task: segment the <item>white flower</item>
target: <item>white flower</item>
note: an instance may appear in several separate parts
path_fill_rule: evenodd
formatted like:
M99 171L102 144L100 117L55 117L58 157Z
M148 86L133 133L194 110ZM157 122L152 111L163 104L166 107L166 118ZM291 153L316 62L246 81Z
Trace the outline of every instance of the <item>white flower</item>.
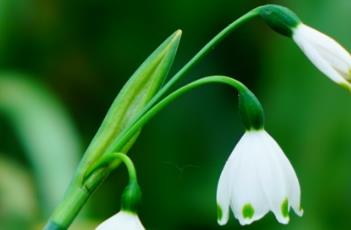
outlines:
M235 216L239 221L241 225L247 225L261 218L271 210L279 222L285 224L289 223L289 213L291 206L300 217L303 213L300 207L300 186L294 170L289 161L279 146L271 136L265 130L250 130L245 133L234 149L226 163L220 177L217 190L218 219L218 223L222 225L226 224L229 218L229 208L231 208Z
M108 219L106 220L97 227L96 230L145 230L145 229L140 220L137 214L131 212L125 211L122 210Z
M293 39L302 50L305 54L310 60L318 69L332 80L337 83L350 89L351 89L351 55L339 44L335 40L320 32L302 23L300 23L293 31Z

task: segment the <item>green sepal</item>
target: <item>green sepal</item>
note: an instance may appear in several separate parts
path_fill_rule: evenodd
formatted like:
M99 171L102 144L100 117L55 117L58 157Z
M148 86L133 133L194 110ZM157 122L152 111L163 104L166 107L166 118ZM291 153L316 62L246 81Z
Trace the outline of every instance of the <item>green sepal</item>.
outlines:
M268 4L260 7L258 9L260 17L267 23L267 25L275 31L285 36L290 37L292 36L294 28L295 28L302 22L299 18L294 12L287 8L279 5L272 4Z
M125 211L129 211L135 213L137 213L138 205L140 204L142 195L140 187L137 182L136 180L131 180L123 192L121 200L121 209Z
M82 160L79 171L80 173L84 173L85 170L102 155L106 152L116 151L113 149L113 143L117 140L119 135L138 115L142 111L144 107L157 92L164 81L173 63L174 58L176 54L181 35L181 31L177 30L158 47L142 64L134 73L123 87L113 102L104 119L100 127L87 149ZM126 153L133 144L136 139L138 134L136 134L127 144L122 150L116 150L117 151L122 151Z
M249 130L253 129L258 130L262 129L264 126L264 112L262 107L259 101L255 95L249 90L245 90L240 90L239 95L239 109L241 117L246 129Z

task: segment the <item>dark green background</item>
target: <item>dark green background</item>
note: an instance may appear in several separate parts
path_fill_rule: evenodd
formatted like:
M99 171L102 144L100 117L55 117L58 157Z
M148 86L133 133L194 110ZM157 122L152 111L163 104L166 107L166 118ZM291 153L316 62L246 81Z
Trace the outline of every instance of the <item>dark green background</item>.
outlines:
M228 0L209 1L201 0L155 1L79 0L3 0L0 7L0 69L4 71L15 71L30 75L35 80L40 82L59 98L69 112L82 138L83 146L87 146L100 124L109 106L123 84L143 60L169 35L178 28L184 31L176 60L171 72L175 72L203 45L222 28L247 11L268 1ZM183 83L199 77L214 74L223 74L239 79L255 92L262 103L266 114L266 129L280 144L297 172L302 189L302 205L306 211L302 219L291 213L291 221L288 226L278 225L272 214L244 229L289 229L314 230L348 229L351 225L351 182L350 178L351 150L350 140L351 130L351 95L329 80L314 68L292 41L274 33L259 20L254 20L231 35L183 79ZM130 152L137 167L143 194L140 216L147 229L241 229L238 221L232 218L227 226L219 227L216 222L216 204L215 200L217 181L225 161L244 130L238 116L237 99L229 88L220 86L208 86L188 94L164 110L146 126L136 144ZM350 22L351 2L347 0L287 0L274 2L287 6L296 12L304 22L336 38L347 48L351 47L351 29ZM124 169L120 167L90 199L85 215L72 226L78 229L93 229L97 223L118 211L120 206L119 198L126 179ZM32 168L7 118L0 117L0 148L2 155L15 161L32 178ZM33 198L37 206L34 218L1 216L7 222L6 229L32 229L43 224L48 216L40 211L40 196L36 194ZM34 190L38 185L33 181Z

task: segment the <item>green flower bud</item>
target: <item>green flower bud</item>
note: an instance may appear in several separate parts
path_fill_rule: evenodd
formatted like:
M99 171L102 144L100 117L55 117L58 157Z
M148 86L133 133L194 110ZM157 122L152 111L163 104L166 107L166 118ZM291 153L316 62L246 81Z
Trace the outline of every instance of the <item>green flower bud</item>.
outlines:
M256 129L254 130L259 130L263 128L264 126L264 114L263 109L259 101L256 97L250 90L246 89L247 90L240 90L239 95L239 109L241 117L246 129L249 130Z
M129 183L126 187L122 195L121 201L121 205L122 205L121 209L125 211L129 211L135 213L137 213L137 209L139 204L140 203L142 194L141 195L141 190L136 180L133 180L129 182Z
M268 4L258 8L259 14L262 19L267 23L267 25L275 31L283 35L288 37L292 37L293 31L301 22L301 21L295 13L289 9L285 7L277 5L272 4Z

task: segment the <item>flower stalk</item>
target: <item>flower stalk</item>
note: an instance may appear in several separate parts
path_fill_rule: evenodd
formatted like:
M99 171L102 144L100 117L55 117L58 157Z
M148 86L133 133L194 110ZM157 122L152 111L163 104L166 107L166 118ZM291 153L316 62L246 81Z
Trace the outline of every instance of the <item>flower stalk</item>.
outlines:
M114 161L123 162L127 169L129 177L129 182L124 191L122 197L122 210L133 212L137 212L137 207L140 202L141 198L141 192L140 188L138 184L136 170L134 165L132 161L126 154L117 152L112 152L112 153L105 155L97 163L94 167L89 170L84 178L86 179L96 171L102 168L109 167L111 171L115 169L114 165ZM84 185L84 180L83 183Z
M234 31L247 22L256 17L261 13L259 12L260 6L251 10L235 20L223 29L217 34L207 43L175 74L169 80L155 95L145 107L143 111L140 114L139 118L154 105L158 101L184 76L188 73L188 71L205 57L209 53L221 42Z
M97 165L93 168L91 172L104 167L109 167L113 161L117 160L123 162L127 169L129 177L129 182L124 191L122 195L121 202L121 211L103 222L95 229L100 230L126 229L137 230L143 230L145 229L140 220L137 214L137 208L141 200L141 190L138 184L137 179L136 170L134 165L132 161L126 154L122 153L112 153L107 155L99 161Z
M69 208L74 192L70 191L85 189L88 197L94 191L105 177L109 175L109 170L100 169L98 173L95 173L87 179L83 187L81 184L82 177L85 173L90 165L94 164L98 159L105 152L121 151L126 152L133 143L137 136L129 136L121 141L119 140L121 135L116 135L116 130L111 128L112 131L110 140L105 141L101 134L106 132L103 130L112 125L108 120L114 121L114 123L120 127L126 128L140 119L147 112L152 108L155 103L161 99L168 90L196 64L227 36L241 25L258 15L258 12L254 9L245 14L230 24L220 32L212 39L189 61L161 88L157 92L149 101L145 100L146 104L140 107L141 111L133 110L133 116L129 116L127 121L128 125L122 126L115 121L110 119L114 113L119 113L119 107L112 105L107 116L94 139L88 148L86 153L83 158L77 171L77 174L71 184L63 200L56 209L45 228L48 229L58 229L55 227L51 228L50 226L60 226L60 228L65 229L70 225L74 218L63 218L61 214L65 212ZM155 73L161 76L159 79L166 75L170 67L178 45L179 39L170 53L168 61L153 62L149 57L149 63L144 65L133 75L142 75L146 72L148 72L147 69L152 70L148 65L151 63L157 64L162 63L168 67L163 67ZM76 199L81 205L77 204L77 207L81 206L85 203L85 199ZM117 99L113 104L118 104L119 101L127 101ZM174 34L179 37L181 31L178 31ZM139 132L132 131L135 135ZM149 89L157 89L155 86ZM139 97L130 97L134 99ZM119 163L117 161L116 166L117 167ZM151 95L150 93L145 95ZM119 129L121 132L123 129ZM71 216L69 213L67 216Z
M239 110L247 132L262 131L264 126L264 119L263 110L255 95L240 82L229 77L217 75L202 78L181 87L165 96L168 91L196 64L220 43L223 39L240 26L258 15L275 31L294 40L317 68L338 84L351 89L351 57L348 52L332 39L304 25L292 10L276 5L264 5L251 10L224 28L201 49L163 86L162 85L173 62L180 39L180 31L176 32L157 49L134 74L123 88L111 107L99 130L87 150L63 201L59 205L50 219L45 229L49 230L56 229L66 229L71 223L91 194L98 186L121 162L125 162L121 154L126 154L136 139L143 126L163 108L180 96L200 86L215 83L223 83L235 88L239 93ZM245 215L254 216L251 208L245 208ZM136 190L133 184L126 194ZM124 205L125 209L133 209L133 206Z
M251 91L244 85L240 82L227 76L210 76L208 77L201 78L182 87L170 94L155 105L137 121L130 126L126 131L122 132L113 149L122 149L134 135L152 118L162 109L180 96L194 89L204 85L216 83L225 84L230 86L238 90L242 106L240 107L246 110L241 114L247 114L252 120L247 124L255 124L262 119L256 116L264 116L256 111L262 111L260 103ZM93 192L107 174L119 165L120 161L110 160L115 157L113 152L105 154L95 165L88 168L82 179L84 180L75 181L75 183L68 192L64 201L58 207L53 217L54 217L47 225L45 229L50 230L66 229L71 223L92 192ZM250 108L247 108L243 105L249 105ZM259 126L264 124L258 124ZM75 207L72 209L72 205Z
M242 115L242 119L247 120L247 122L244 122L248 129L262 127L263 125L263 111L262 107L260 103L254 94L243 84L241 82L227 76L215 75L201 78L190 83L176 90L163 99L155 105L149 110L127 130L123 132L119 139L114 148L117 149L124 145L135 132L142 127L154 116L162 109L177 98L182 95L194 89L204 85L216 83L223 84L230 86L237 90L239 94L239 100L241 101L240 112Z
M260 103L254 94L243 84L241 82L234 79L226 76L210 76L201 78L186 85L182 87L170 94L162 100L155 105L137 121L132 125L124 132L123 132L118 140L119 140L114 147L115 149L119 149L126 144L131 137L142 127L150 120L159 112L165 107L176 99L186 93L198 87L210 84L224 84L234 88L238 91L239 95L240 111L243 120L246 120L245 124L247 129L255 129L259 127L263 127L263 111L262 107ZM84 182L85 186L87 187L98 184L100 179L104 176L104 170L98 169L90 173L88 178ZM120 162L112 162L111 164L115 168Z
M316 67L318 69L331 80L350 91L351 91L351 54L337 42L335 40L313 28L306 25L298 18L296 14L289 9L278 5L271 4L258 7L260 17L275 31L283 35L293 39L293 40L303 52L306 56Z

